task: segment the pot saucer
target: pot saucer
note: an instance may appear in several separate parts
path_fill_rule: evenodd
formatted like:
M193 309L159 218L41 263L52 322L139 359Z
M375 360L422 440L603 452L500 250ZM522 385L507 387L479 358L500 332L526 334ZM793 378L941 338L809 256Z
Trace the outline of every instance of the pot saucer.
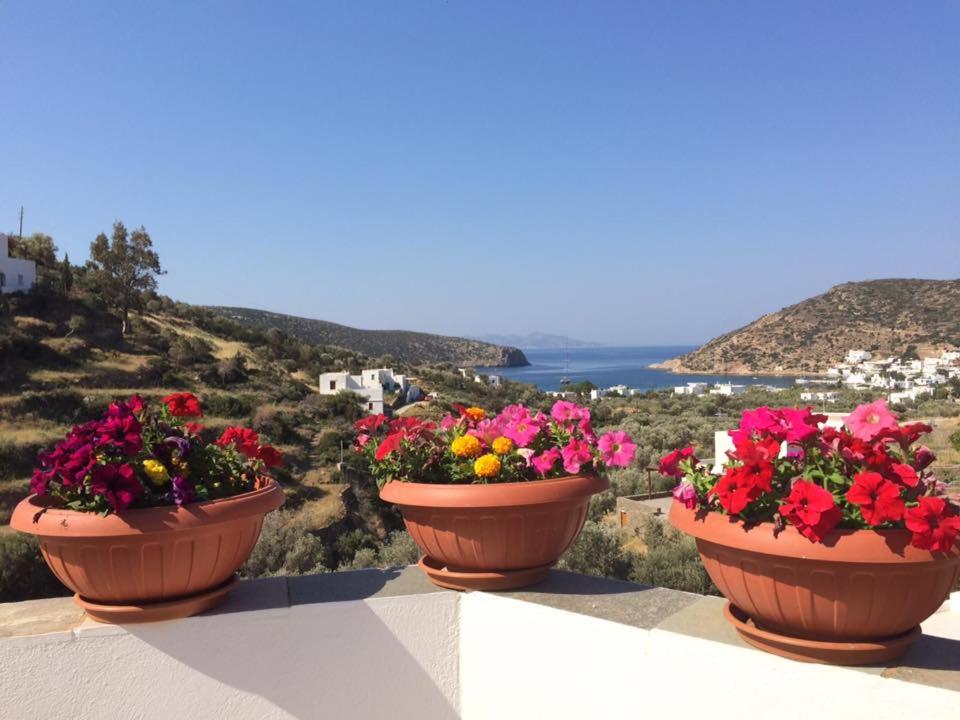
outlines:
M728 601L724 609L724 616L734 627L744 641L761 650L797 661L838 665L885 665L902 655L921 634L921 628L917 626L899 635L886 638L845 642L804 639L760 628L739 608Z
M485 591L514 589L534 585L545 578L552 566L548 565L515 570L489 571L480 571L474 572L449 570L441 562L424 555L417 564L433 583L441 587L457 590L480 590Z
M154 622L182 618L198 614L222 603L234 588L238 581L235 575L222 584L200 593L167 601L155 602L146 602L139 604L105 604L86 599L78 594L74 596L74 602L83 609L90 618L102 623L120 624Z

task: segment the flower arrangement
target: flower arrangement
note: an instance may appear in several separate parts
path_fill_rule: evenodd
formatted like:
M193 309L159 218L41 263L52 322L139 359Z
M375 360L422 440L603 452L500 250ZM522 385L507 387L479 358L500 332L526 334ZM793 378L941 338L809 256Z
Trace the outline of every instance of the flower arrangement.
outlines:
M355 450L367 460L371 471L381 486L390 480L413 481L428 483L482 483L517 482L588 473L600 474L608 467L627 467L634 459L636 446L626 433L617 430L597 437L591 426L589 409L566 401L557 401L548 415L517 405L508 406L500 414L490 417L482 408L453 405L458 415L447 415L439 424L408 418L389 419L382 415L369 416L356 423Z
M268 445L261 445L259 435L250 428L228 427L214 443L205 443L200 435L204 427L193 420L204 415L199 400L192 394L183 392L165 396L159 409L154 410L139 396L112 403L100 419L76 426L51 450L40 453L31 483L31 491L71 510L102 513L119 512L135 507L151 507L228 497L252 490L257 477L282 463L280 452Z
M724 513L750 524L773 521L776 532L790 524L812 542L821 542L833 528L909 529L913 547L942 552L950 550L960 534L960 509L943 494L944 488L928 469L935 457L927 447L915 443L932 428L924 423L900 424L883 399L857 407L844 421L844 428L821 427L827 418L808 409L762 407L744 412L738 428L729 432L735 449L729 452L722 474L716 477L701 465L690 446L670 453L660 461L660 472L679 481L672 496L688 508Z

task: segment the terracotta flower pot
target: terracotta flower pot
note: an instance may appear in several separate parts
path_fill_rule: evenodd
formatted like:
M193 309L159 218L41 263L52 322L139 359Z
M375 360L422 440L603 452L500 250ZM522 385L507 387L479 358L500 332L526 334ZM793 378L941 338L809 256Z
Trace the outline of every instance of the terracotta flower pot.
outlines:
M730 602L726 616L746 641L765 650L797 659L840 664L877 664L900 656L919 635L919 623L937 611L960 577L960 548L947 553L933 553L910 546L911 533L906 530L833 530L822 543L812 543L790 525L775 536L772 523L763 523L746 529L743 524L717 512L695 512L674 501L669 516L671 524L694 537L704 566L719 590Z
M408 530L424 555L419 564L435 584L456 589L506 589L527 586L540 581L579 534L585 522L590 496L609 488L608 480L594 476L568 476L560 478L526 482L456 485L429 484L394 481L385 485L380 492L381 499L399 506Z
M95 619L106 622L146 622L193 615L222 602L233 587L236 570L246 561L257 541L265 515L283 505L285 495L274 480L265 480L253 491L228 498L184 505L129 510L106 516L49 507L33 494L17 504L10 522L14 529L37 536L45 561L61 582L76 593L75 601Z

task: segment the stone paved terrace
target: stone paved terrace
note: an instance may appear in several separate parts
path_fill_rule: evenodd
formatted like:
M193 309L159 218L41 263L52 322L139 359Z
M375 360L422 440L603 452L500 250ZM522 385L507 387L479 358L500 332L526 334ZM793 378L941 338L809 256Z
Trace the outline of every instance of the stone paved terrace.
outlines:
M202 616L175 621L119 627L93 623L67 598L0 605L0 718L19 719L346 718L491 719L667 716L677 718L880 718L957 718L960 706L960 593L924 625L925 635L897 666L850 669L798 663L764 654L744 644L722 618L722 599L555 571L541 585L517 592L460 594L433 587L415 567L245 581L225 605Z

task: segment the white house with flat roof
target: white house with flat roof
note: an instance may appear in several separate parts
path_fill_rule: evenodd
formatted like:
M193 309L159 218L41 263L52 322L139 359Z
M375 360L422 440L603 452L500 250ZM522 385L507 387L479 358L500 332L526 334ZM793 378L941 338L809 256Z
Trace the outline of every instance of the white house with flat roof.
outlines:
M0 233L0 294L11 293L20 291L27 292L32 288L36 281L36 265L34 261L9 257L9 239L6 234Z
M375 414L384 413L384 392L397 392L405 394L409 386L407 379L404 374L395 374L392 368L376 368L374 369L365 369L358 375L353 375L347 372L330 372L321 374L319 380L319 391L321 395L333 395L346 391L353 392L366 398L368 412Z

